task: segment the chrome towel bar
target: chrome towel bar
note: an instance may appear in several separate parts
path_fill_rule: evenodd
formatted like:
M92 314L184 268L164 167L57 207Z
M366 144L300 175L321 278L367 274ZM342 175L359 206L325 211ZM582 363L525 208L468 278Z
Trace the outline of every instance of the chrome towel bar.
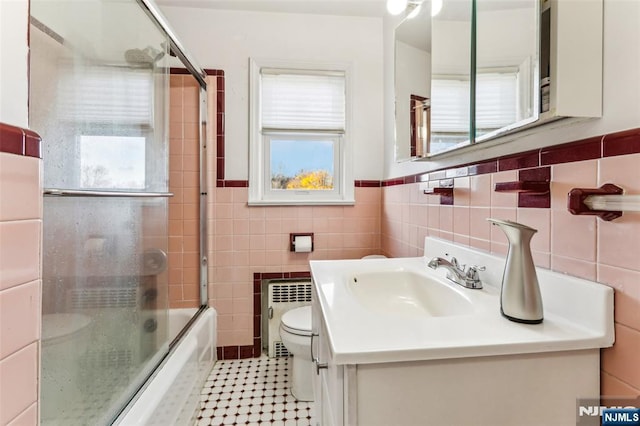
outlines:
M70 189L59 189L46 188L42 191L44 196L76 197L118 197L141 198L152 198L165 197L163 198L173 197L174 194L169 192L135 192L113 191L74 190Z

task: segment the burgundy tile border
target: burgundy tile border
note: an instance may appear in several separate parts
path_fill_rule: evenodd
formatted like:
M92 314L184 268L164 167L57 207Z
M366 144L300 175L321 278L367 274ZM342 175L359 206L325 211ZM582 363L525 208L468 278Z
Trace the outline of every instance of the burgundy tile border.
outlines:
M382 185L381 181L377 180L356 180L354 183L355 187L381 187Z
M405 184L405 182L403 178L395 178L393 179L382 181L382 187L392 186Z
M638 128L606 135L603 138L603 157L640 153L640 128Z
M185 68L175 67L170 67L168 72L172 75L191 75L191 72ZM204 69L205 73L209 76L221 76L225 75L223 70L211 69ZM62 43L62 41L59 42Z
M41 158L41 137L36 133L31 130L3 123L0 123L0 152L32 157L37 158Z
M25 151L24 142L24 134L23 129L1 123L0 126L0 152L2 152L20 155L24 155Z
M473 164L467 166L468 176L478 175L485 174L493 173L497 172L498 168L497 160L494 159L489 161Z
M216 113L215 120L216 140L216 187L220 188L227 187L248 187L248 181L242 180L225 180L225 132L225 75L224 70L208 69L204 69L208 76L216 76Z
M248 187L248 181L244 180L222 180L220 179L216 181L216 186L219 187Z
M601 158L603 136L598 136L570 143L542 149L540 155L541 165L550 165L569 162L596 159Z
M535 167L539 166L540 164L539 160L540 156L539 150L536 150L505 157L501 157L497 159L498 163L498 171L516 170L524 168Z
M518 179L522 181L535 181L550 182L551 178L551 168L548 166L544 167L538 167L536 168L519 170L518 175Z
M172 75L191 75L191 72L185 68L174 67L170 67L169 70L169 74Z
M640 128L635 128L618 132L588 138L560 144L518 154L495 158L474 163L437 170L426 173L388 179L381 182L382 187L392 186L418 182L439 180L448 177L472 176L476 175L494 173L498 171L527 169L542 166L609 157L614 156L640 153Z

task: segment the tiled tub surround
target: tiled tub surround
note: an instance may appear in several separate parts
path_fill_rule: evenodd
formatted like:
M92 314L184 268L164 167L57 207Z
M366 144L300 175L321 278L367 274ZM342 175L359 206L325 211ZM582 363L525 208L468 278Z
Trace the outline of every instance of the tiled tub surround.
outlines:
M41 180L40 137L29 130L0 123L0 425L36 425L38 417L38 384L41 301L41 282L40 239L42 223L42 193Z
M395 257L420 255L425 235L435 236L502 255L506 254L507 242L502 232L484 219L492 217L519 221L539 230L531 241L534 258L537 265L609 285L615 288L615 314L616 344L602 353L602 395L640 396L640 371L637 367L637 355L640 349L640 214L628 213L609 223L592 216L573 216L567 210L567 193L574 188L596 188L605 183L613 183L624 188L626 194L640 194L640 128L590 139L472 165L390 180L383 182L381 237L382 250L386 255ZM542 166L551 166L551 208L518 208L518 194L493 192L494 183L516 181L518 171ZM454 202L452 206L440 205L437 196L422 194L427 180L454 178Z
M199 202L200 195L199 158L199 86L194 78L187 74L178 74L179 70L171 69L169 103L170 107L169 124L170 153L169 162L170 175L169 182L169 189L174 195L169 201L169 302L171 308L191 308L200 306L199 285Z

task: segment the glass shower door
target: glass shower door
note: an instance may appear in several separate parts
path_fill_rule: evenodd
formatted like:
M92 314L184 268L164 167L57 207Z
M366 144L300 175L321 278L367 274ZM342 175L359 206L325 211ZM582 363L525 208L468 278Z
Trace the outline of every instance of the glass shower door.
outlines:
M167 141L168 41L134 0L117 2L102 0L87 2L47 0L31 0L31 58L30 126L42 136L45 192L43 219L43 299L41 397L42 424L64 425L83 424L110 424L168 351L167 313L168 303L167 253L168 249L168 145Z

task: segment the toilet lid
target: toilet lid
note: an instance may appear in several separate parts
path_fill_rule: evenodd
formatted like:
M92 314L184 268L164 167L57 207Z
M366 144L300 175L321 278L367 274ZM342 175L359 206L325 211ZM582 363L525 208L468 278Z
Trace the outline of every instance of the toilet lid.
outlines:
M78 332L87 326L91 321L90 317L81 314L65 313L58 313L54 314L44 314L42 318L42 341L44 342L55 341Z
M303 306L305 307L295 308L284 313L281 319L281 323L284 329L296 334L300 334L311 335L311 306Z

